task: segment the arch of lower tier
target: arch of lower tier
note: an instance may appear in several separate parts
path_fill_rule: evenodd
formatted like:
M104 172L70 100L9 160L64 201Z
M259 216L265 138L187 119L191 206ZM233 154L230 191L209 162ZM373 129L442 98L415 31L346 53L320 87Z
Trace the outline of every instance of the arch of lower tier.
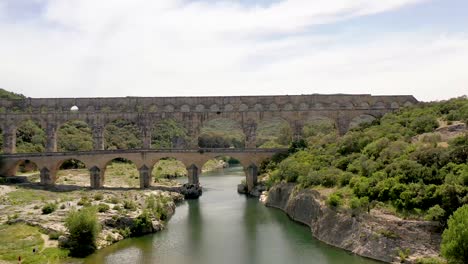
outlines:
M139 172L141 188L147 188L151 186L151 173L154 166L157 162L163 158L174 158L180 161L185 165L188 175L188 182L192 184L199 184L199 175L204 164L209 160L221 156L229 156L238 160L243 167L246 175L249 189L253 188L257 181L257 171L261 162L271 157L276 153L285 150L277 150L258 152L244 152L236 150L224 152L180 152L176 153L148 152L141 152L121 153L117 152L99 153L92 152L69 155L16 155L6 156L3 160L0 166L0 176L15 176L18 166L23 160L28 160L36 164L40 172L40 183L46 185L54 185L57 179L57 173L64 162L72 159L81 161L89 171L91 188L102 188L104 185L104 176L108 163L117 158L123 158L129 160L135 165Z

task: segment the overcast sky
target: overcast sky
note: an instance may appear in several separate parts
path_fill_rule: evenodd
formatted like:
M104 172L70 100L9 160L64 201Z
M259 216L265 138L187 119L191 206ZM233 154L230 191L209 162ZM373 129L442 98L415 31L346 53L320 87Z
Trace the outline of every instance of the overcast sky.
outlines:
M418 100L439 100L468 94L468 0L0 0L0 87L32 97L162 96L301 94L326 93L414 94Z

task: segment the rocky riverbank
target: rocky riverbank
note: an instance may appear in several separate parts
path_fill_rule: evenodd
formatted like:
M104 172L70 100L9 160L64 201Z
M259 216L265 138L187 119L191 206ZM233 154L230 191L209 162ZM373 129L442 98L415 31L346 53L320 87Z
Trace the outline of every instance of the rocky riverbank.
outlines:
M32 184L24 184L19 186L7 185L0 185L0 194L2 194L0 201L0 223L10 225L21 224L38 228L43 233L44 247L54 248L62 246L66 247L68 234L64 222L70 210L93 206L98 210L97 216L102 228L97 240L98 250L132 235L130 231L136 223L137 217L141 215L144 210L149 210L149 201L151 200L151 209L157 211L156 216L151 217L151 225L148 225L141 233L153 233L162 230L169 219L175 212L176 203L184 200L184 195L177 192L173 192L157 190L138 190L112 189L94 190L86 189L70 191L60 190L56 188L52 189ZM45 208L49 208L48 212Z
M441 238L440 229L437 223L424 221L403 220L393 215L385 214L377 210L372 210L368 213L362 213L355 216L344 209L331 209L325 205L325 198L316 190L294 190L294 184L279 184L270 189L266 195L261 198L267 206L281 209L294 220L309 226L314 237L330 245L338 247L362 256L390 263L414 263L416 259L427 257L437 257Z

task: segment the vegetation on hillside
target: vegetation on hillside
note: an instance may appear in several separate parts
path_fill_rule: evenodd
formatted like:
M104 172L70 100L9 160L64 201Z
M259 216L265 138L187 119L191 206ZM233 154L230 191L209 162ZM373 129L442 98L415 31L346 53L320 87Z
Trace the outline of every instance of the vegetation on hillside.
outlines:
M104 132L105 149L113 150L114 149L135 149L142 148L142 142L140 130L137 125L127 120L123 119L117 119L106 125Z
M441 221L443 224L455 210L468 202L468 135L465 130L454 137L448 136L441 132L435 131L438 127L466 122L468 118L468 99L464 97L442 102L427 103L386 115L370 124L365 124L350 131L341 138L334 133L328 134L329 126L324 127L324 132L316 131L310 132L307 140L308 148L295 152L283 160L278 159L261 167L270 174L268 185L283 181L298 183L298 188L314 188L320 186L336 189L337 197L333 197L333 203L348 206L353 198L369 200L371 204L379 203L403 215L407 215Z
M173 119L165 119L160 122L154 125L152 133L152 138L151 147L155 149L162 149L179 148L185 145L190 140L187 134L187 130L183 126L182 124Z
M3 99L21 99L25 98L25 96L21 94L19 94L5 90L5 89L0 88L0 98Z
M290 128L288 123L284 120L280 118L272 118L264 120L258 124L258 127L256 132L257 136L256 141L257 147L262 148L278 148L287 147L290 143L292 139L292 132Z
M198 146L204 148L228 148L232 147L239 148L245 147L244 146L245 137L241 127L238 123L234 121L229 119L220 118L209 121L205 124L201 130L198 140Z
M57 136L57 145L58 151L88 151L93 149L93 140L91 128L87 124L86 122L79 120L74 120L66 123L59 128Z
M457 210L450 218L448 222L448 228L444 232L442 238L443 238L441 252L444 257L451 263L468 263L468 205L464 205Z

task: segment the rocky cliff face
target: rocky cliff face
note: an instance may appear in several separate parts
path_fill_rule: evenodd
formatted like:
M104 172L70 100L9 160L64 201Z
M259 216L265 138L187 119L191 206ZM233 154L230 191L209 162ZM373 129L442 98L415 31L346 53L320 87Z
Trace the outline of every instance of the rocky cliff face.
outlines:
M365 213L353 217L351 213L344 210L332 210L325 205L323 197L317 191L311 190L294 191L294 185L288 184L281 184L272 188L269 192L265 202L267 206L278 208L284 211L294 220L305 224L309 226L314 237L326 243L352 252L359 255L386 262L400 262L399 252L409 255L405 260L409 262L418 258L438 256L440 242L441 238L438 225L430 222L403 220L391 215L386 215L374 210L369 214Z

